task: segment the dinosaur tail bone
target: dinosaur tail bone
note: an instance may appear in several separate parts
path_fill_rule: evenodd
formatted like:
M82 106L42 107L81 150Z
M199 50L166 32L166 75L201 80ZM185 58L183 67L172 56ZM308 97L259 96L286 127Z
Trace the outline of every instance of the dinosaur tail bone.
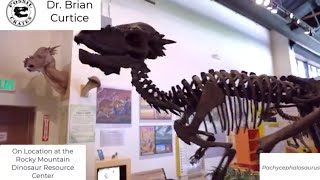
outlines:
M275 145L279 142L298 135L300 133L306 128L304 127L309 127L319 121L320 117L320 108L317 108L316 110L302 118L302 119L291 124L274 133L267 136L261 138L260 140L259 147L258 151L261 152L271 152L271 151Z

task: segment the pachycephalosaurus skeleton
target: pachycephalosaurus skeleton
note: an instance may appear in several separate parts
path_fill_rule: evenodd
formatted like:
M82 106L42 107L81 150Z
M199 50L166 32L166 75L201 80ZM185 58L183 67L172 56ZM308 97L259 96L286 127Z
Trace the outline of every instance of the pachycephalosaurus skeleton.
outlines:
M206 118L208 118L215 131L218 131L211 112L216 111L219 115L221 130L228 133L233 130L237 133L240 127L249 128L256 128L267 115L274 109L283 117L296 122L273 134L262 138L261 137L258 152L270 152L277 143L291 137L296 137L306 132L315 138L314 127L317 123L313 119L317 114L312 114L311 121L308 114L314 111L314 107L319 107L320 97L320 83L313 79L304 79L292 76L278 78L274 76L260 75L235 70L228 72L223 70L203 72L198 76L194 75L190 81L182 80L180 85L173 86L169 92L162 91L148 79L147 73L150 71L145 63L145 59L155 59L160 56L164 56L164 45L174 43L172 40L164 39L164 35L158 32L148 24L138 23L121 25L113 27L109 26L95 31L81 31L74 39L76 43L85 45L96 53L90 53L82 49L79 50L79 59L84 64L98 68L106 74L119 74L121 68L131 68L132 83L138 93L154 108L159 111L171 112L182 117L174 122L174 128L179 138L188 144L193 143L201 147L190 160L194 162L201 158L208 147L225 147L225 153L217 169L212 174L212 180L223 180L228 166L234 157L236 152L230 143L215 141L214 132L208 132ZM281 109L286 107L296 107L304 118L295 117L284 113ZM202 122L205 126L205 130L199 129ZM258 108L262 109L259 117L257 113Z

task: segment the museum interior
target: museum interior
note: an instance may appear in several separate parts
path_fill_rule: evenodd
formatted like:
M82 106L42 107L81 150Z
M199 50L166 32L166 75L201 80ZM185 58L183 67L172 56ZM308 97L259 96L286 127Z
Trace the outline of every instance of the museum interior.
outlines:
M259 179L259 157L257 152L278 153L318 153L320 149L320 126L314 119L319 106L318 83L320 79L320 2L316 0L244 0L240 1L226 0L102 0L102 31L0 31L1 46L0 87L0 144L34 144L41 145L66 144L71 145L80 144L86 146L86 180L136 180L167 179L196 180ZM112 168L117 169L117 176L110 173Z

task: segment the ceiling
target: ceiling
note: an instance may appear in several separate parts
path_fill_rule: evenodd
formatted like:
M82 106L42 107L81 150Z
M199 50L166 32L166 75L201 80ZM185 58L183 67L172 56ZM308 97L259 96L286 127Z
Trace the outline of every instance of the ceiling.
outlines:
M276 0L277 4L281 4L284 7L290 11L292 11L303 5L305 3L309 1L307 0Z
M319 28L320 16L315 13L320 13L320 1L314 0L276 0L277 3L294 14L299 18L306 22L307 24L316 29L316 32Z
M217 2L243 15L267 28L276 30L309 51L319 56L320 60L320 0L273 0L279 7L287 10L293 13L296 18L300 19L308 25L313 28L313 34L312 36L304 34L304 29L297 27L294 28L290 27L291 21L290 19L285 18L279 14L273 14L268 10L265 7L257 5L253 0L211 0Z

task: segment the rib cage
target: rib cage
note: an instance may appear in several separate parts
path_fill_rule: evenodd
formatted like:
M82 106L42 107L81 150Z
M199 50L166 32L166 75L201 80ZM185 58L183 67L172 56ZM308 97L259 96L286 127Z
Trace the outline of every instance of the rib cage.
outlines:
M262 115L272 108L277 108L281 103L290 104L293 96L298 96L301 92L300 86L294 84L286 80L284 76L279 79L277 77L264 75L257 76L255 73L239 72L235 70L230 71L229 73L223 70L217 71L211 70L207 73L202 72L199 76L193 76L191 83L184 79L181 81L182 85L172 86L171 90L168 93L161 91L148 79L147 72L142 72L141 70L133 69L131 73L133 78L132 83L136 88L137 91L151 106L159 111L162 110L166 112L170 111L175 114L179 115L180 112L191 112L190 115L194 113L202 93L202 89L208 81L216 83L223 90L225 97L225 101L213 110L217 111L220 121L220 127L222 127L222 131L227 131L228 134L235 129L238 129L242 126L249 128L251 123L253 128L257 127L261 122L262 118L258 116L257 108L260 107ZM217 133L216 125L210 112L207 116L213 125L215 133ZM205 128L207 129L206 123L204 120Z

